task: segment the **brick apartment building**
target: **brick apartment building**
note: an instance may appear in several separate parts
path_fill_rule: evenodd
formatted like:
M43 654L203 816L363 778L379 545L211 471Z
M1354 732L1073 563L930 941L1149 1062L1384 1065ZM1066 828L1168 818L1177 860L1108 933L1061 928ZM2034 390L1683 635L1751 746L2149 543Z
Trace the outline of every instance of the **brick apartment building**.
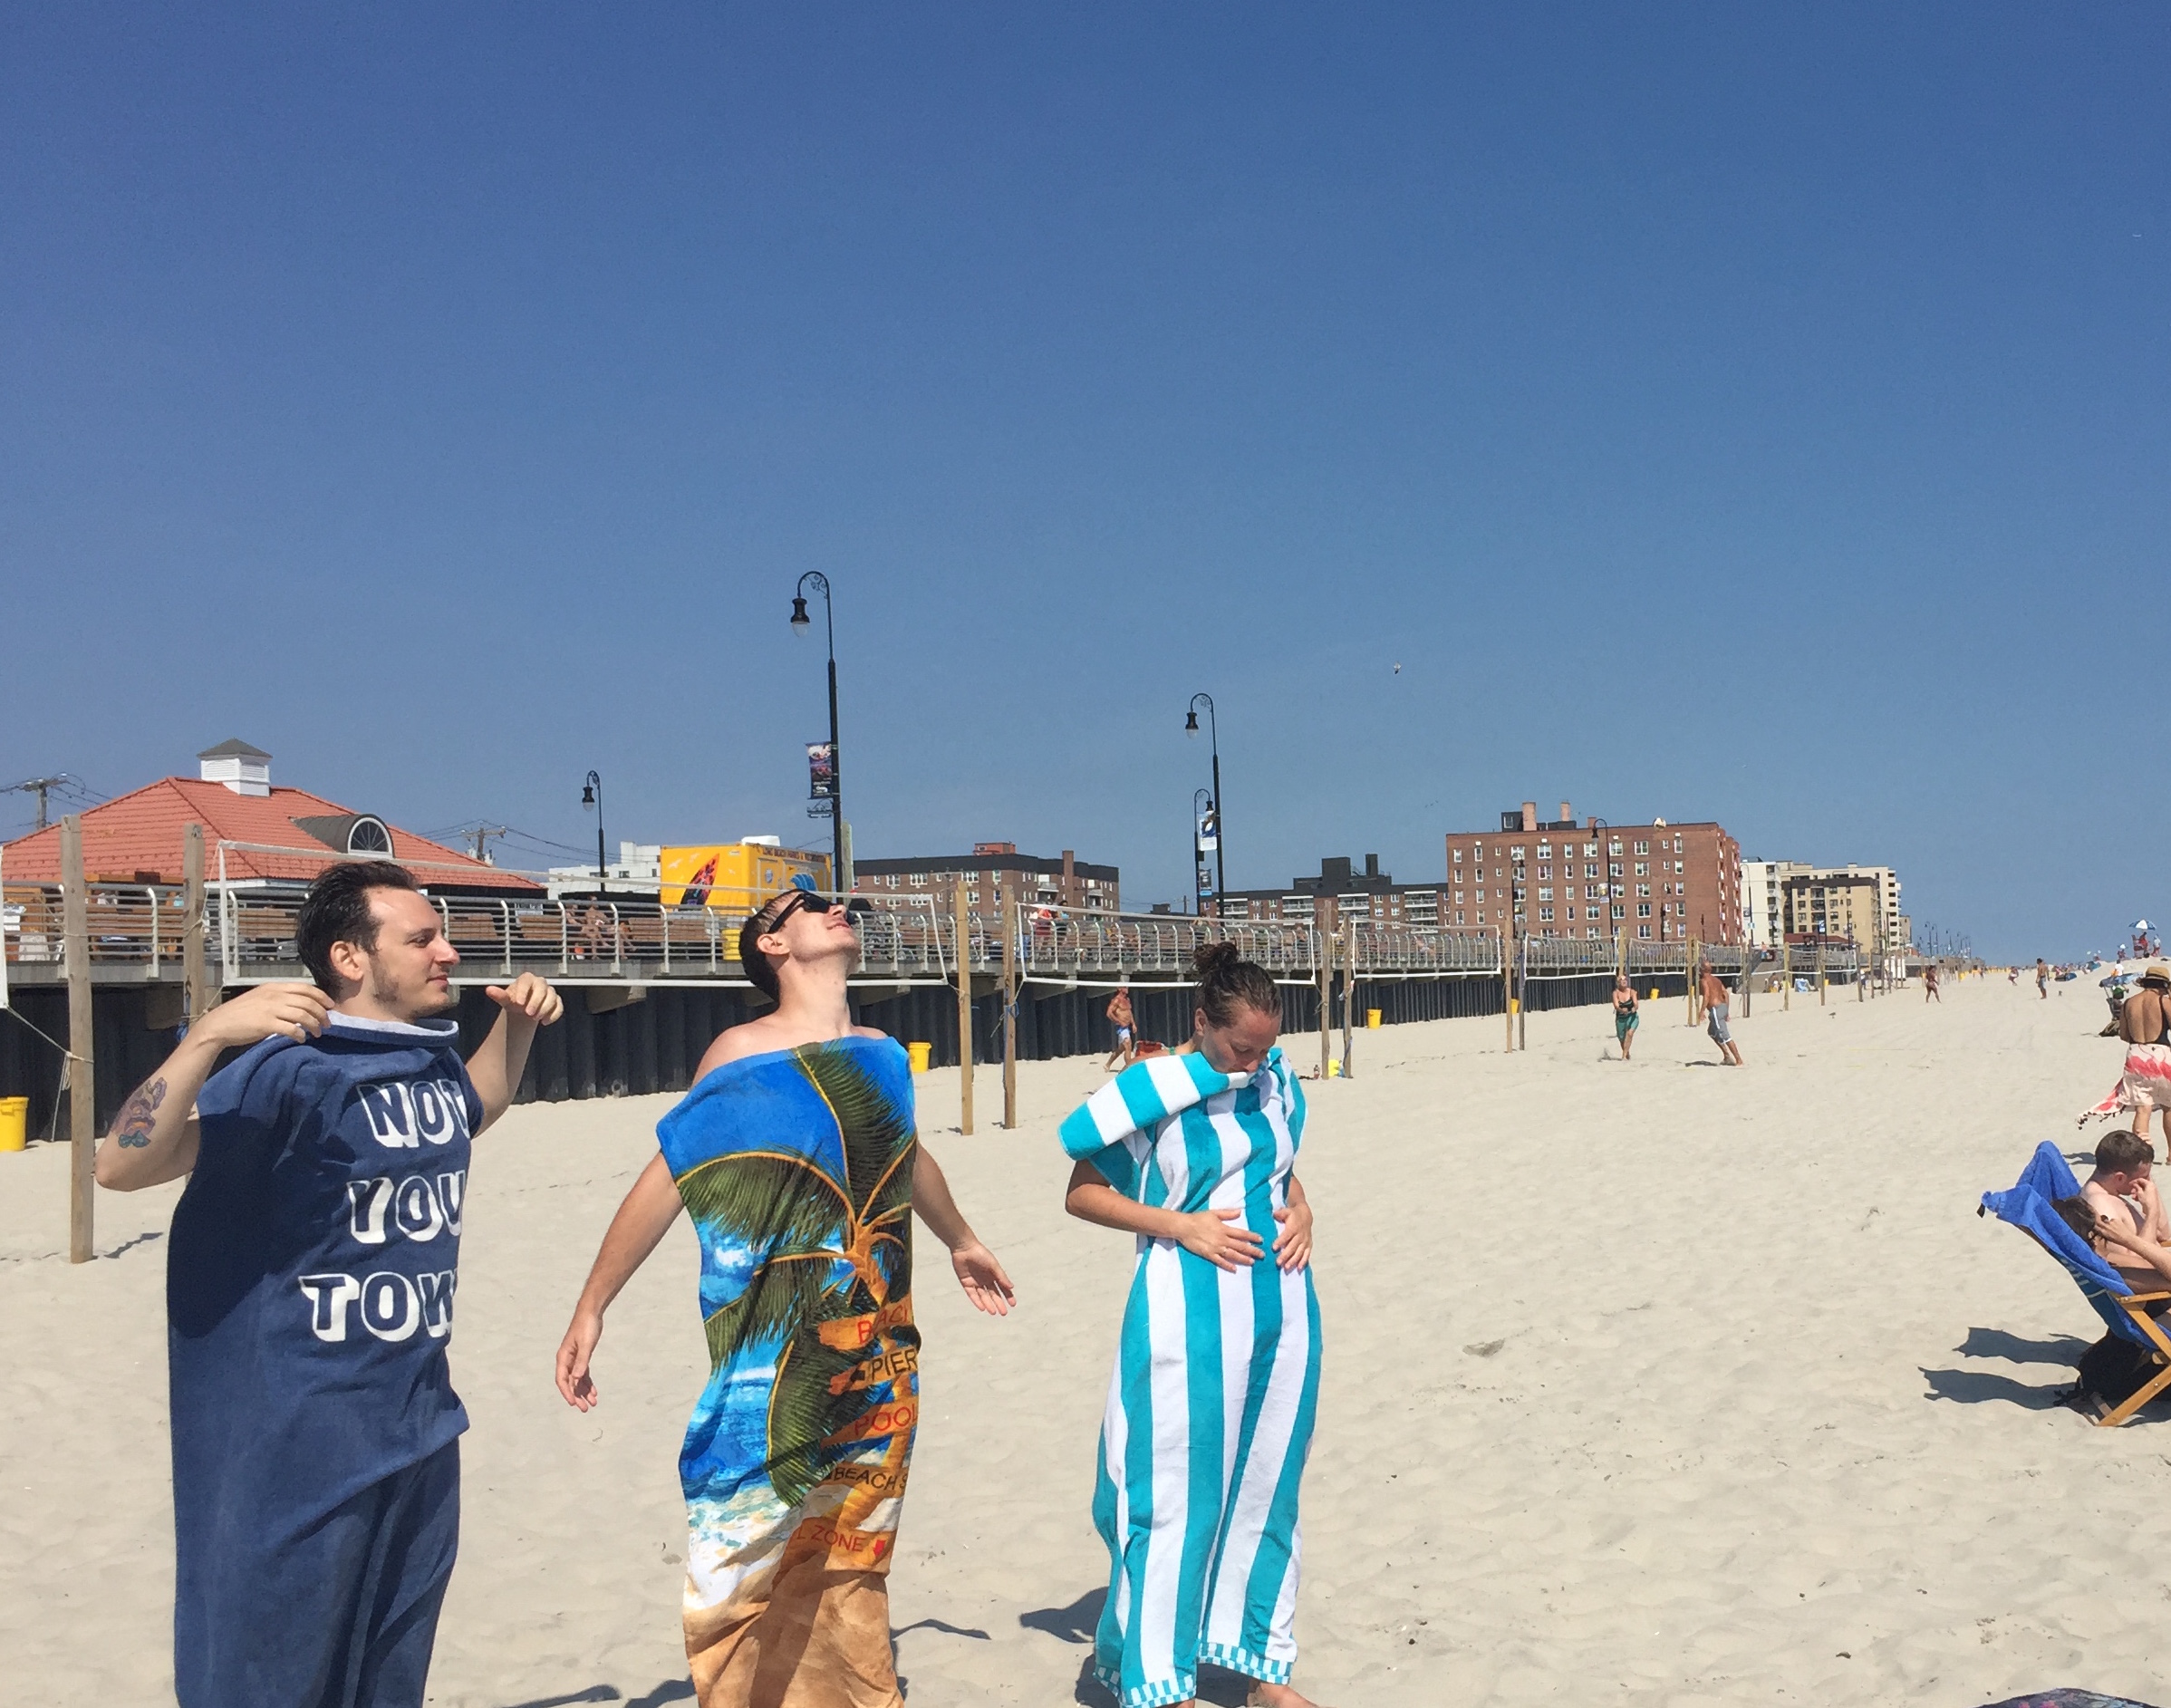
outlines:
M1010 842L977 843L969 854L854 860L854 887L868 894L948 893L961 878L966 883L970 905L994 905L1005 883L1012 884L1025 903L1113 912L1120 911L1120 875L1118 867L1080 862L1066 848L1058 858L1022 855Z
M1556 820L1541 821L1532 801L1501 815L1500 831L1453 833L1446 835L1447 879L1439 910L1442 929L1506 929L1511 915L1517 934L1611 941L1624 927L1632 941L1738 942L1742 940L1739 843L1716 823L1608 825L1593 816L1578 823L1565 801Z

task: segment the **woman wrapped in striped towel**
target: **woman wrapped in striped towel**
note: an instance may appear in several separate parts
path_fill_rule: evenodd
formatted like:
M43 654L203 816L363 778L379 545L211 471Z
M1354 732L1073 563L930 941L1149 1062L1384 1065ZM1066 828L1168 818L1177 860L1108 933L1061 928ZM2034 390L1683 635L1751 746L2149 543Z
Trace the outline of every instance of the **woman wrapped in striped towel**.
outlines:
M1061 1142L1075 1162L1065 1206L1078 1218L1137 1236L1137 1263L1125 1309L1101 1437L1093 1518L1111 1556L1111 1583L1096 1636L1095 1671L1126 1708L1192 1703L1202 1662L1252 1678L1251 1702L1266 1708L1311 1708L1290 1684L1299 1560L1298 1494L1311 1435L1320 1371L1319 1315L1309 1270L1312 1212L1292 1169L1305 1119L1304 1095L1277 1046L1280 996L1269 975L1226 943L1201 947L1193 1037L1175 1052L1135 1062L1062 1123Z

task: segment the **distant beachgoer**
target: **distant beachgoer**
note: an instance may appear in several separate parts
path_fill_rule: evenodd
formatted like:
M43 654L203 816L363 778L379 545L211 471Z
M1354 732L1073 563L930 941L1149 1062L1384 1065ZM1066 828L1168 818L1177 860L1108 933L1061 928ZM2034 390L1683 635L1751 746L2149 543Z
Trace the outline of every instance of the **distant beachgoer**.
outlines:
M1299 1569L1298 1494L1309 1447L1321 1365L1318 1307L1311 1279L1312 1211L1292 1168L1305 1122L1305 1097L1276 1044L1282 1002L1269 974L1224 942L1196 950L1200 976L1193 1036L1174 1056L1136 1064L1063 1121L1059 1138L1074 1163L1064 1203L1078 1219L1136 1236L1137 1257L1104 1419L1092 1515L1111 1558L1111 1579L1097 1626L1092 1667L1125 1708L1192 1703L1201 1662L1249 1675L1251 1702L1266 1708L1309 1708L1291 1684Z
M316 982L262 985L211 1009L122 1109L94 1162L100 1182L126 1192L188 1176L169 1231L167 1293L176 1560L173 1696L183 1708L419 1708L458 1539L460 1436L468 1423L447 1367L471 1140L506 1112L519 1084L536 1028L559 1018L562 1000L533 973L487 992L501 1011L490 1032L463 1063L449 972L460 960L409 872L386 862L336 865L313 884L296 918L296 950ZM209 1069L227 1049L245 1052L214 1076Z
M999 1263L967 1226L933 1158L918 1142L912 1077L902 1047L880 1031L852 1023L846 982L862 952L850 910L806 888L774 896L741 928L739 962L775 1008L717 1037L698 1065L695 1086L658 1124L659 1148L611 1221L557 1355L556 1384L566 1403L585 1413L599 1401L591 1369L607 1308L685 1209L700 1243L700 1301L710 1366L679 1459L690 1529L682 1616L689 1665L701 1708L900 1708L886 1590L919 1414L920 1333L912 1324L911 1218L942 1242L969 1303L989 1315L1007 1315L1015 1293Z
M1732 1041L1729 1019L1731 991L1707 962L1703 969L1701 989L1702 998L1706 1008L1707 1030L1713 1043L1720 1047L1724 1065L1743 1066L1738 1046Z
M2008 968L2009 979L2009 983L2017 988L2017 979L2018 974L2017 966Z
M1127 1067L1134 1059L1134 1016L1126 980L1121 984L1105 1008L1105 1016L1115 1028L1115 1045L1104 1065L1104 1071L1113 1071L1120 1065Z
M1640 1021L1637 995L1633 984L1626 973L1617 973L1612 996L1612 1005L1616 1037L1624 1062L1631 1058L1633 1038Z
M1935 962L1926 962L1924 969L1924 981L1925 995L1925 1002L1935 1001L1941 1006L1942 1000L1938 968Z
M2035 975L2040 997L2047 1000L2050 976L2049 968L2043 958L2038 957Z

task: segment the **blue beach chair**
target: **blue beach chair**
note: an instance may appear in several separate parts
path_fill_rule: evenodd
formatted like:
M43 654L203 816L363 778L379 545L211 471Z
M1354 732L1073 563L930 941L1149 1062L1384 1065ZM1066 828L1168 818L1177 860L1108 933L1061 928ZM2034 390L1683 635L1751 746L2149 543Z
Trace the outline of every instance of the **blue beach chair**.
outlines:
M2053 1201L2077 1194L2080 1184L2055 1143L2041 1142L2012 1190L1983 1193L1978 1215L1990 1212L2032 1236L2070 1274L2113 1335L2135 1346L2159 1366L2136 1391L2098 1417L2098 1426L2118 1426L2171 1385L2171 1341L2144 1307L2171 1298L2171 1286L2144 1293L2132 1293L2118 1274L2056 1211Z

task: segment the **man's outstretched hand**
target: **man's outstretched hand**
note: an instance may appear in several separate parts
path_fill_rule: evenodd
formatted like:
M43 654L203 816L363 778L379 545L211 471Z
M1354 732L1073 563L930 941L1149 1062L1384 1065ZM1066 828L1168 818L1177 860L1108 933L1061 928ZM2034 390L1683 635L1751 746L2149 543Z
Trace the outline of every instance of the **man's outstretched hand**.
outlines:
M486 986L486 995L510 1017L524 1018L536 1025L544 1026L555 1023L563 1015L563 999L546 980L533 973L522 973L508 986Z
M950 1251L951 1264L969 1301L982 1313L1001 1317L1008 1315L1016 1298L1014 1287L997 1258L979 1240L970 1240Z

